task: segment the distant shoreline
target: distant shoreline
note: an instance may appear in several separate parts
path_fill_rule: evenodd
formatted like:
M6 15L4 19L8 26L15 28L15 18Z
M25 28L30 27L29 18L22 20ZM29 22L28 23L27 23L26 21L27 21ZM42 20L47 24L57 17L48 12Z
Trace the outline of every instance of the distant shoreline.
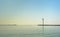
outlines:
M40 26L60 26L60 24L58 25L54 25L50 24L52 25L49 24L47 25L37 25Z
M16 26L16 24L0 24L0 26Z

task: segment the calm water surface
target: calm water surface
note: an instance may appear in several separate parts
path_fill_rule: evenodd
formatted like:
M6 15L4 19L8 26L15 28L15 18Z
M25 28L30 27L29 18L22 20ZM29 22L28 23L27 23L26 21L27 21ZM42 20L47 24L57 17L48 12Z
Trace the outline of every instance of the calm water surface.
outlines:
M60 37L60 26L46 26L45 25L44 30L42 26L0 26L0 37Z

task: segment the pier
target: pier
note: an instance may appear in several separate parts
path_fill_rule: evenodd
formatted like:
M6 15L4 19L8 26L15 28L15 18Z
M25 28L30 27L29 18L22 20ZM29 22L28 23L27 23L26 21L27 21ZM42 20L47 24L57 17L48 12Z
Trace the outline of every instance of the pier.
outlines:
M44 18L42 18L42 24L38 24L38 26L60 26L60 24L44 24Z

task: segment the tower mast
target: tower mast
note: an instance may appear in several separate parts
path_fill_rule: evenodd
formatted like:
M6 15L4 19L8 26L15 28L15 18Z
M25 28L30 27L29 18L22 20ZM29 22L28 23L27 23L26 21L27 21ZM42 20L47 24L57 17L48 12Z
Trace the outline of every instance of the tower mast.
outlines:
M44 37L44 18L42 18L42 36Z
M42 24L44 27L44 18L42 18Z

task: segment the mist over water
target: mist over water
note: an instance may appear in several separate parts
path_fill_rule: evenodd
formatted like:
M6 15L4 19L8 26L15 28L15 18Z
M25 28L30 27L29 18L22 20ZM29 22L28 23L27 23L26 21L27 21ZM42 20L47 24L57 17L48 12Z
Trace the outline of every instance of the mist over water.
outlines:
M43 30L43 26L30 25L25 25L27 26L23 25L19 25L21 26L0 26L0 37L60 37L60 26L44 26L44 32Z

